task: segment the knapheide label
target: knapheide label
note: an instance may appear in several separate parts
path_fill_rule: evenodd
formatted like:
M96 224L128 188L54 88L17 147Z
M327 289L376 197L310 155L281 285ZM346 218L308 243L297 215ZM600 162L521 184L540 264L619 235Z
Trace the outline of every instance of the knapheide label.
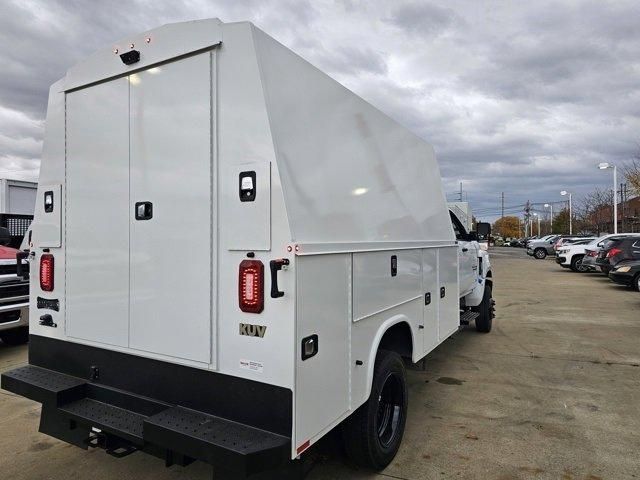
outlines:
M243 369L253 371L257 373L263 373L264 366L262 362L260 362L249 360L241 359L240 362L240 368Z

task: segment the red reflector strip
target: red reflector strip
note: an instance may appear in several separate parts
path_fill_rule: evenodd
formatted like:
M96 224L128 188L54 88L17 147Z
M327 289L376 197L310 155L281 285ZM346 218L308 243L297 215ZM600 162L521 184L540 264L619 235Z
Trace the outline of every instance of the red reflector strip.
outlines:
M52 254L43 254L40 259L40 287L42 291L46 291L48 292L53 291L54 287L54 258Z
M308 440L298 447L296 451L298 455L299 455L307 449L310 445L310 440Z
M264 306L264 266L262 262L258 260L244 260L240 263L238 284L239 306L242 311L250 313L262 313Z

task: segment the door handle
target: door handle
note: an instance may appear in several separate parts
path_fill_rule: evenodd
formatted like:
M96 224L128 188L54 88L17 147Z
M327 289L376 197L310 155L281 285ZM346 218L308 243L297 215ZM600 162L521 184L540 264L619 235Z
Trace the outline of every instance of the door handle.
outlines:
M135 205L135 220L150 220L153 216L153 206L151 202L146 201L144 202L137 202Z
M270 260L271 284L271 298L278 298L284 296L285 293L283 291L279 291L277 282L278 276L278 271L282 269L285 266L289 265L289 260L285 258L274 260Z

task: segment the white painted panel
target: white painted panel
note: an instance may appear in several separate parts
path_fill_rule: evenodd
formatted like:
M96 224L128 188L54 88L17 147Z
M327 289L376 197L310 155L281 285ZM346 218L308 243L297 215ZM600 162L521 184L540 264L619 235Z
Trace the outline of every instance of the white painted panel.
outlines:
M34 246L44 248L60 248L62 231L61 226L61 220L64 200L62 196L62 187L58 184L53 185L40 185L40 191L39 200L35 206L34 214L38 216L38 221L32 223L32 239ZM44 212L44 200L45 192L53 192L54 203L52 212Z
M443 191L439 168L433 149L430 145L309 63L255 27L254 39L283 189L287 203L287 213L294 239L301 243L323 243L421 240L430 241L454 240Z
M300 258L296 260L297 280L296 395L295 447L315 437L349 409L349 333L350 254L341 254ZM304 361L301 360L301 342L303 338L314 334L318 335L318 354Z
M129 100L127 79L119 79L67 94L67 112L66 261L67 334L72 337L123 346L128 343L129 275L129 152L128 144Z
M401 250L399 251L389 251L358 253L353 254L353 299L354 321L360 320L377 312L416 298L421 295L421 264L422 260L420 250ZM391 256L397 256L397 276L391 276Z
M439 341L442 341L458 329L460 320L459 313L459 296L458 273L458 252L457 247L439 248L439 288L445 287L445 294L444 298L440 298L439 289L437 296L439 300Z
M210 53L206 53L137 74L131 77L131 197L129 208L131 235L131 300L130 347L138 349L208 363L211 359L211 237L211 113L211 73ZM148 220L135 220L135 202L153 202L153 217Z
M430 293L430 304L424 305L423 314L423 354L428 353L438 345L438 301L439 297L438 278L438 253L436 249L425 249L422 251L423 267L423 294ZM423 305L426 301L423 298Z
M221 200L225 206L226 214L230 221L225 224L225 247L230 250L270 250L271 246L271 180L270 163L263 162L230 166L223 177L221 189L223 193ZM239 192L239 180L242 172L255 172L256 176L255 185L255 200L241 202Z

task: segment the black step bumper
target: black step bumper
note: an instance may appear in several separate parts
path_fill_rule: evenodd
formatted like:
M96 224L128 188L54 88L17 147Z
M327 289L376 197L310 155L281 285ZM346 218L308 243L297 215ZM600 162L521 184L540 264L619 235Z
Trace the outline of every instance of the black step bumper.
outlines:
M101 447L114 456L122 456L137 451L143 451L165 459L167 465L177 464L186 465L194 460L205 462L235 478L245 478L264 472L277 471L290 463L291 439L283 430L290 428L285 423L281 431L272 431L264 427L243 423L242 408L261 401L271 403L279 399L286 400L287 396L277 391L260 390L271 386L227 384L239 380L218 374L108 351L109 362L103 357L104 350L32 336L30 349L48 346L47 355L29 353L31 364L5 373L1 377L1 388L43 404L40 431L82 448ZM88 366L93 361L101 362L99 380L89 380L63 371L76 370L85 355ZM223 396L231 396L241 388L248 389L254 396L247 395L247 404L241 404L242 395L235 399L239 410L236 418L229 418L235 410L224 404ZM129 370L121 372L123 378L118 385L106 384L114 365L127 360ZM58 358L54 370L33 364L50 354ZM149 383L149 378L159 371L163 371L163 382ZM146 371L147 384L131 381ZM204 403L211 409L205 412L193 407ZM55 350L64 348L65 354L56 355ZM221 416L220 409L230 414ZM129 383L132 389L122 389ZM65 358L74 362L67 365ZM277 407L272 409L277 416Z
M214 465L223 465L224 469L241 476L246 476L276 468L287 462L290 452L290 438L222 418L178 406L173 406L87 382L77 378L30 365L2 374L2 388L43 404L43 416L41 426L53 420L58 424L66 420L69 431L80 430L86 431L85 445L91 446L92 432L100 431L102 435L110 438L111 447L127 448L131 451L152 448L166 452L166 458L178 456L202 461ZM51 414L55 419L44 418Z

